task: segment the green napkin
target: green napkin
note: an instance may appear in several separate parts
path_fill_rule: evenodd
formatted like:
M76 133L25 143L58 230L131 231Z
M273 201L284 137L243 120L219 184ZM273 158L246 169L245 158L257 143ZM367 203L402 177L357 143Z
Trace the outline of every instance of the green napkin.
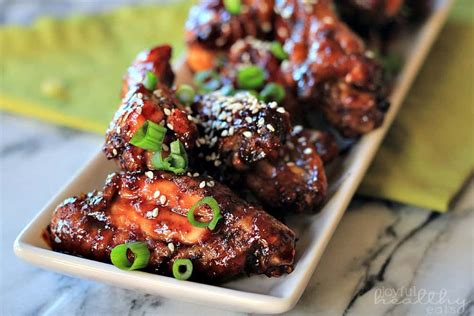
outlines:
M191 1L187 0L166 5L122 8L109 13L90 16L76 16L62 20L43 18L34 23L31 27L9 26L0 28L0 62L2 74L0 84L0 109L38 118L70 127L103 134L120 101L119 96L122 76L139 51L161 43L170 43L174 48L174 57L178 56L184 50L184 27Z
M446 25L440 34L407 97L394 123L386 137L359 190L362 194L379 197L440 211L446 211L459 190L471 175L474 165L474 43L474 7L470 0L457 1Z
M161 43L171 43L175 49L174 56L179 56L184 47L183 30L191 0L186 0L175 4L156 6L122 8L109 13L90 16L79 16L61 20L43 18L29 27L9 26L0 28L0 62L2 74L0 84L0 109L45 120L62 125L103 134L118 105L121 78L130 62L140 50ZM366 194L444 211L473 168L474 147L472 130L473 116L473 66L472 62L474 30L472 6L469 0L458 1L448 24L443 31L369 172L362 185L360 192Z

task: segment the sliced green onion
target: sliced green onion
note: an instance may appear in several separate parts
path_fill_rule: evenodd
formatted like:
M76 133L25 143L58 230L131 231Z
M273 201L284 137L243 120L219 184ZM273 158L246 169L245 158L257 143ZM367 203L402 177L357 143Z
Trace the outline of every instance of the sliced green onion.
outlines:
M240 14L241 10L241 0L224 0L224 6L227 11L231 14L234 15Z
M272 42L270 49L272 53L276 58L280 60L284 60L288 58L288 54L285 52L281 43L277 41L273 41L275 42Z
M210 230L214 230L218 222L222 217L218 203L213 197L208 196L203 198L194 204L189 210L187 216L188 220L193 226L201 228L208 227ZM194 212L196 208L204 204L208 205L211 209L213 213L213 219L208 222L200 222L196 220L194 216Z
M194 79L194 84L198 87L201 92L205 93L214 91L220 88L221 84L220 77L215 71L202 71L196 73Z
M194 90L190 85L183 84L177 89L176 94L177 98L185 105L189 105L194 102L195 95L195 91Z
M282 101L284 98L286 93L284 88L282 85L275 83L268 83L262 90L260 93L260 97L263 101L268 102L274 101L278 103Z
M190 278L192 274L193 270L193 265L191 260L189 259L176 259L173 264L172 269L173 274L174 278L178 279L179 280L186 280ZM183 272L181 271L184 267L185 271Z
M137 270L143 268L145 268L148 264L150 256L150 252L145 242L132 242L119 245L113 248L111 252L110 257L112 264L120 269L129 271L132 270ZM129 249L134 255L134 261L130 263L127 253Z
M135 133L130 141L131 144L135 146L146 150L153 151L157 151L161 150L162 143L164 139L167 129L164 127L149 120L147 120Z
M178 139L170 144L170 154L164 159L162 158L162 154L161 150L156 152L153 156L151 161L153 166L156 170L161 170L170 171L176 174L181 174L185 172L187 168L188 162L187 154L183 145Z
M261 87L264 83L265 79L265 75L264 70L260 67L254 65L250 65L242 68L238 70L237 75L237 84L239 88L244 89L257 89Z
M155 90L156 86L158 82L158 78L157 77L153 72L149 71L146 74L146 75L143 82L144 87L148 90L151 91Z

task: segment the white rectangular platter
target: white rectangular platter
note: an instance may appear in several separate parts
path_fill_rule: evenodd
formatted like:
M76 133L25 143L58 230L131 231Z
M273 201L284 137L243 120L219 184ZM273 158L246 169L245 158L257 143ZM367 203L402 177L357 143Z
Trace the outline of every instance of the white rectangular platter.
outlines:
M120 270L112 265L59 253L52 251L42 238L42 233L49 223L55 207L66 198L96 189L101 189L108 173L118 170L114 163L107 161L101 152L97 153L89 163L73 177L72 181L47 204L19 235L14 244L14 250L17 256L24 260L41 267L69 275L103 282L117 286L166 297L237 311L256 313L281 313L291 309L299 300L345 210L354 194L388 129L395 117L405 96L424 60L433 42L446 19L453 0L438 0L432 13L417 30L403 39L406 62L390 97L391 105L383 126L363 137L330 171L330 197L320 213L313 215L297 216L288 218L288 225L295 230L299 238L294 273L278 278L268 278L264 276L242 277L235 281L215 286L177 280L172 278L138 271L126 272Z

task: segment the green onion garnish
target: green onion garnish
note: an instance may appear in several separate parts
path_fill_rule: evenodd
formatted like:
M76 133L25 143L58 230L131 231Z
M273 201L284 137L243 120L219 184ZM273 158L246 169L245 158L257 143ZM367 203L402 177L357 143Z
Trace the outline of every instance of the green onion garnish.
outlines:
M194 100L195 96L195 92L193 88L189 85L183 84L177 89L176 94L177 98L185 105L190 105Z
M224 0L224 6L227 11L231 14L235 15L240 14L241 10L241 0Z
M194 204L189 210L187 216L188 220L193 226L201 228L207 227L211 230L214 230L218 222L222 217L218 203L213 197L208 196L203 198ZM194 216L194 212L196 208L204 204L208 205L211 209L213 213L213 219L209 222L200 222L196 220Z
M187 168L188 161L187 154L183 145L178 139L170 144L170 154L163 160L161 150L155 153L152 158L152 163L153 167L157 170L161 170L170 171L176 174L181 174L185 172Z
M284 60L288 58L288 54L285 52L281 43L277 41L273 41L275 42L272 42L270 49L272 53L276 58L280 60Z
M263 101L268 102L274 101L278 103L282 101L284 98L286 93L284 88L282 85L275 83L268 83L262 90L260 93L260 97Z
M143 268L147 266L149 261L150 256L150 252L147 246L144 242L140 242L132 242L119 245L113 248L110 255L111 262L120 269L125 270L135 270ZM130 263L127 253L129 249L134 255L134 261Z
M135 133L130 141L131 144L135 146L146 150L153 151L157 151L161 150L162 143L164 139L167 130L166 128L151 121L147 120Z
M194 77L194 83L199 89L201 91L204 93L211 92L217 90L221 85L220 76L214 71L200 71L202 72L197 72Z
M191 260L189 259L176 259L173 264L172 269L173 274L174 278L178 279L179 280L186 280L190 278L192 274L193 270L193 265ZM181 271L184 267L185 271L183 272Z
M148 90L151 91L155 90L156 86L158 82L158 78L157 77L153 72L149 71L148 71L145 76L143 83L144 87Z
M242 68L238 70L237 75L237 84L239 88L248 90L253 89L257 89L261 87L264 83L265 79L265 74L263 69L259 67L254 65L250 65Z

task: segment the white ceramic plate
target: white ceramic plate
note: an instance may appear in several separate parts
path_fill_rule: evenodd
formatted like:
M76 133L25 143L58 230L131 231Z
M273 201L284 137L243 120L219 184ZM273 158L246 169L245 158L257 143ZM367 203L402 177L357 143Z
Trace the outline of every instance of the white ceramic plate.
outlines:
M453 0L438 0L434 12L416 32L404 37L402 46L406 57L405 66L390 97L391 105L383 126L363 137L351 151L330 169L330 198L320 213L315 215L289 217L288 225L298 234L297 253L294 273L278 278L269 278L262 276L242 277L238 280L217 286L175 280L171 278L138 271L128 272L121 271L112 265L59 253L52 251L43 240L42 233L50 221L51 215L56 206L66 198L96 189L101 189L108 174L117 169L114 163L107 161L100 151L83 169L79 171L69 184L51 200L20 234L15 241L14 250L17 256L35 265L69 275L91 279L122 287L141 291L166 297L238 311L258 313L280 313L291 309L299 300L346 208L364 175L382 140L400 107L402 101L446 18ZM186 76L181 70L181 79Z

